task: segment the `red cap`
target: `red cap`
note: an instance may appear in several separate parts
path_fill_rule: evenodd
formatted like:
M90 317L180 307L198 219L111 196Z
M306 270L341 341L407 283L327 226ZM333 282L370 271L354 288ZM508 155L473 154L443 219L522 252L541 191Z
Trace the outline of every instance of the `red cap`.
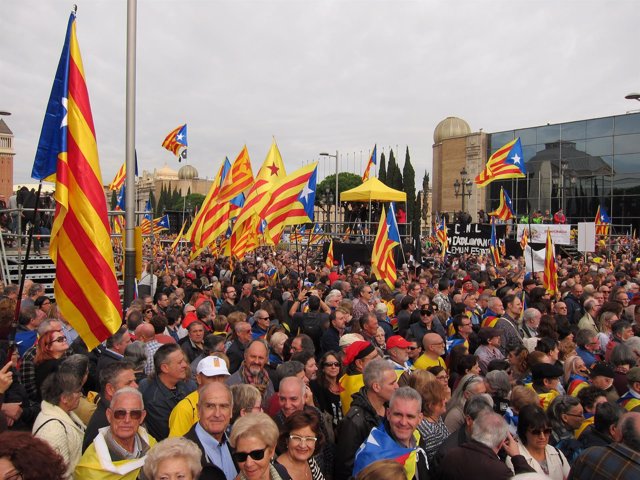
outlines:
M412 345L411 344L411 343L399 335L394 335L389 338L386 342L386 346L387 350L395 347L400 348L407 348Z

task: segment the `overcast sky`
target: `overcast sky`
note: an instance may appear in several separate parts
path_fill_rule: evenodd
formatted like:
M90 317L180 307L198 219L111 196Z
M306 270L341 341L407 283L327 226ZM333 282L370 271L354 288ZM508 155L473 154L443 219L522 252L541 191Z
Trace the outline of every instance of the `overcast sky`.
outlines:
M289 172L318 157L318 152L341 152L341 169L361 174L373 144L384 150L409 148L418 183L431 165L434 127L447 116L463 117L475 132L481 128L487 132L624 113L640 106L623 98L626 93L640 90L640 63L638 59L638 1L563 1L471 0L421 1L381 0L349 1L139 0L138 5L137 119L136 140L140 169L151 170L167 164L177 170L180 165L160 144L168 132L182 123L188 123L189 161L203 177L213 177L225 155L233 160L246 143L256 174L275 136ZM13 113L4 119L15 134L14 184L28 181L72 2L53 0L3 0L0 28L0 65L2 91L0 109ZM125 120L126 0L78 0L77 31L90 95L104 183L109 183L125 157ZM320 179L334 171L334 161L320 160Z

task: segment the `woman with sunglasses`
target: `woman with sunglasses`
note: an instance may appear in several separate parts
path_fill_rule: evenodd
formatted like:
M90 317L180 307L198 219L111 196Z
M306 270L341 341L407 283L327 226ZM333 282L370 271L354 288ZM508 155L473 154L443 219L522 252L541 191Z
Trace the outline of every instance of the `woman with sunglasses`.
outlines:
M525 405L519 412L517 431L520 441L518 445L520 454L524 456L528 464L539 474L546 475L553 480L562 480L568 477L570 469L569 463L562 452L548 443L552 432L551 422L542 408L537 405ZM506 462L508 467L513 469L510 457Z
M285 421L280 437L280 449L285 452L277 458L277 463L285 467L289 475L295 479L325 480L317 463L313 457L319 450L323 439L320 426L321 417L310 411L298 411L289 416Z
M38 400L40 400L40 389L44 381L52 372L56 371L67 351L69 347L66 337L60 330L53 330L46 333L39 338L37 343L35 361L35 378L38 394Z
M338 354L334 352L327 352L320 358L319 367L316 380L310 381L310 387L314 397L317 401L317 406L323 413L331 416L334 432L342 419L342 405L340 397L340 392L341 388L338 382L343 373L342 365Z
M279 464L272 464L271 460L275 452L279 434L278 428L274 421L267 415L263 413L255 413L240 418L234 423L229 440L234 451L232 455L234 461L237 465L239 470L238 480L291 480L290 476L284 467Z

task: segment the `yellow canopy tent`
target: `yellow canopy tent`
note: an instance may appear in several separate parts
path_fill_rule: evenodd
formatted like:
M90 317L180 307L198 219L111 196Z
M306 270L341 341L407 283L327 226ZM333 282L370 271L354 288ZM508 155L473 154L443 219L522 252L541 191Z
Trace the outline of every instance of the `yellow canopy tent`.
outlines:
M376 177L371 177L361 185L350 190L342 192L340 195L340 201L370 202L374 201L391 202L406 202L406 192L396 190L389 187L384 184Z

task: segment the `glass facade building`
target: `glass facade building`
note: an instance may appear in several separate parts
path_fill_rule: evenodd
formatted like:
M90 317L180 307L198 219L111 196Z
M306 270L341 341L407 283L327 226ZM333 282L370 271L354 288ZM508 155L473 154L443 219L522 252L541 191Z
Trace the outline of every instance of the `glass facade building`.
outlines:
M509 192L518 216L539 210L544 214L547 209L552 214L562 207L569 222L593 221L598 207L604 208L611 218L614 226L614 233L629 234L629 227L637 229L640 225L640 113L622 115L492 133L488 142L489 156L502 146L520 136L528 178L491 182L487 207L489 212L498 205L501 185Z

